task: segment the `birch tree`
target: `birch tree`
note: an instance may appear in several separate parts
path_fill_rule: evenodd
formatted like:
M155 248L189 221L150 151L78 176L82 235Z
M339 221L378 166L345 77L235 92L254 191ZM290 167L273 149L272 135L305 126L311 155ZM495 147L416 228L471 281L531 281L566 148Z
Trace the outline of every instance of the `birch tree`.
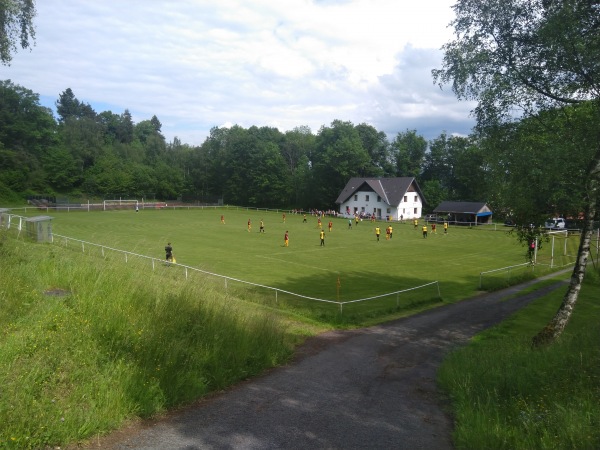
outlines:
M454 7L456 17L451 23L455 33L455 39L443 46L444 56L442 67L431 72L438 85L450 84L459 99L476 100L478 104L474 111L479 128L567 105L589 102L593 109L592 120L600 121L600 2L592 0L459 0ZM585 171L584 223L576 261L567 291L559 309L547 326L534 337L534 345L541 345L556 340L565 329L577 301L590 253L590 245L597 208L600 176L600 135L586 142L595 142Z
M2 0L0 3L0 62L4 65L9 65L12 59L13 53L17 51L17 42L22 49L30 48L30 42L35 42L35 31L33 21L36 14L35 3L33 0Z

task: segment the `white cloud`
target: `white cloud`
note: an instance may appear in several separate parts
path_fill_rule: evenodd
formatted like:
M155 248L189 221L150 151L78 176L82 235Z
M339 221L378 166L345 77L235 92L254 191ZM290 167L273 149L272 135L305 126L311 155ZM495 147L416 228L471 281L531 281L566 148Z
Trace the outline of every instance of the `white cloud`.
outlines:
M409 2L394 0L359 0L337 1L296 0L211 1L201 0L141 0L90 2L75 0L46 0L37 4L37 45L32 52L22 51L15 56L11 66L2 68L3 76L53 101L67 88L71 88L79 100L119 113L128 108L136 122L157 115L169 140L176 136L186 143L199 146L213 126L226 123L278 126L282 131L306 124L314 131L336 119L367 122L388 133L407 129L406 123L414 123L417 130L430 129L433 122L442 125L447 117L448 128L473 123L468 117L469 106L458 103L450 92L442 92L432 84L430 69L441 65L441 52L436 50L452 37L447 25L452 18L451 0L432 0L425 2Z

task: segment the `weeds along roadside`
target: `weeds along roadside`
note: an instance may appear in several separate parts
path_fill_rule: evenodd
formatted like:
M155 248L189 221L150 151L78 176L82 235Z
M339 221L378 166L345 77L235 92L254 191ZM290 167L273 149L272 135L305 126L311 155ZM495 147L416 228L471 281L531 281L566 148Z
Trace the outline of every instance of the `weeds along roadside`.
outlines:
M502 323L476 336L470 345L454 352L446 359L438 374L438 381L450 399L455 422L454 441L457 448L555 449L560 448L600 448L600 349L598 345L600 338L600 276L590 267L571 321L560 341L544 349L531 349L531 339L548 321L556 311L561 301L565 290L559 290L537 300Z
M285 340L284 325L275 317L258 308L234 301L199 277L191 282L181 283L181 277L170 276L168 271L149 274L128 264L107 261L51 246L0 237L0 303L0 448L40 448L72 442L116 428L129 418L150 416L256 374L287 359L291 351Z

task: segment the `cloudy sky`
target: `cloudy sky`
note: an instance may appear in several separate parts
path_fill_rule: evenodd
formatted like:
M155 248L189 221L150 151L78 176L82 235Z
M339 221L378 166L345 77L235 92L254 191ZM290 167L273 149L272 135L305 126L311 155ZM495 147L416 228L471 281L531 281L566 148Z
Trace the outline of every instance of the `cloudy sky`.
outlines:
M442 53L439 48L452 38L452 29L447 26L454 16L451 7L455 0L187 0L116 0L94 1L68 0L41 0L37 2L36 45L32 51L19 49L10 66L0 66L1 79L8 79L39 94L42 105L52 106L64 90L71 88L78 99L89 104L98 112L109 110L118 114L129 108L135 122L157 116L163 125L162 131L169 143L175 137L190 145L201 145L213 126L271 126L283 131L306 125L314 132L336 119L372 125L392 138L399 132L415 129L429 140L443 132L468 135L474 123L468 112L475 106L467 102L458 102L448 86L441 90L432 82L431 69L441 67Z

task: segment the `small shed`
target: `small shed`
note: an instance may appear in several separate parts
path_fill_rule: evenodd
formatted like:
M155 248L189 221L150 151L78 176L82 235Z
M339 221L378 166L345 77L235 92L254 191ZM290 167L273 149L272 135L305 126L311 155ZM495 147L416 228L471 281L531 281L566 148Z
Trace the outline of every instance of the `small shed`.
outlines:
M0 228L4 227L8 227L8 220L10 209L6 208L0 208Z
M449 221L457 223L470 224L484 224L492 222L492 211L485 202L459 202L445 201L435 208L433 212L438 215L447 215Z
M25 219L26 231L27 236L34 240L38 242L52 242L52 233L51 220L54 219L50 216L37 216Z

